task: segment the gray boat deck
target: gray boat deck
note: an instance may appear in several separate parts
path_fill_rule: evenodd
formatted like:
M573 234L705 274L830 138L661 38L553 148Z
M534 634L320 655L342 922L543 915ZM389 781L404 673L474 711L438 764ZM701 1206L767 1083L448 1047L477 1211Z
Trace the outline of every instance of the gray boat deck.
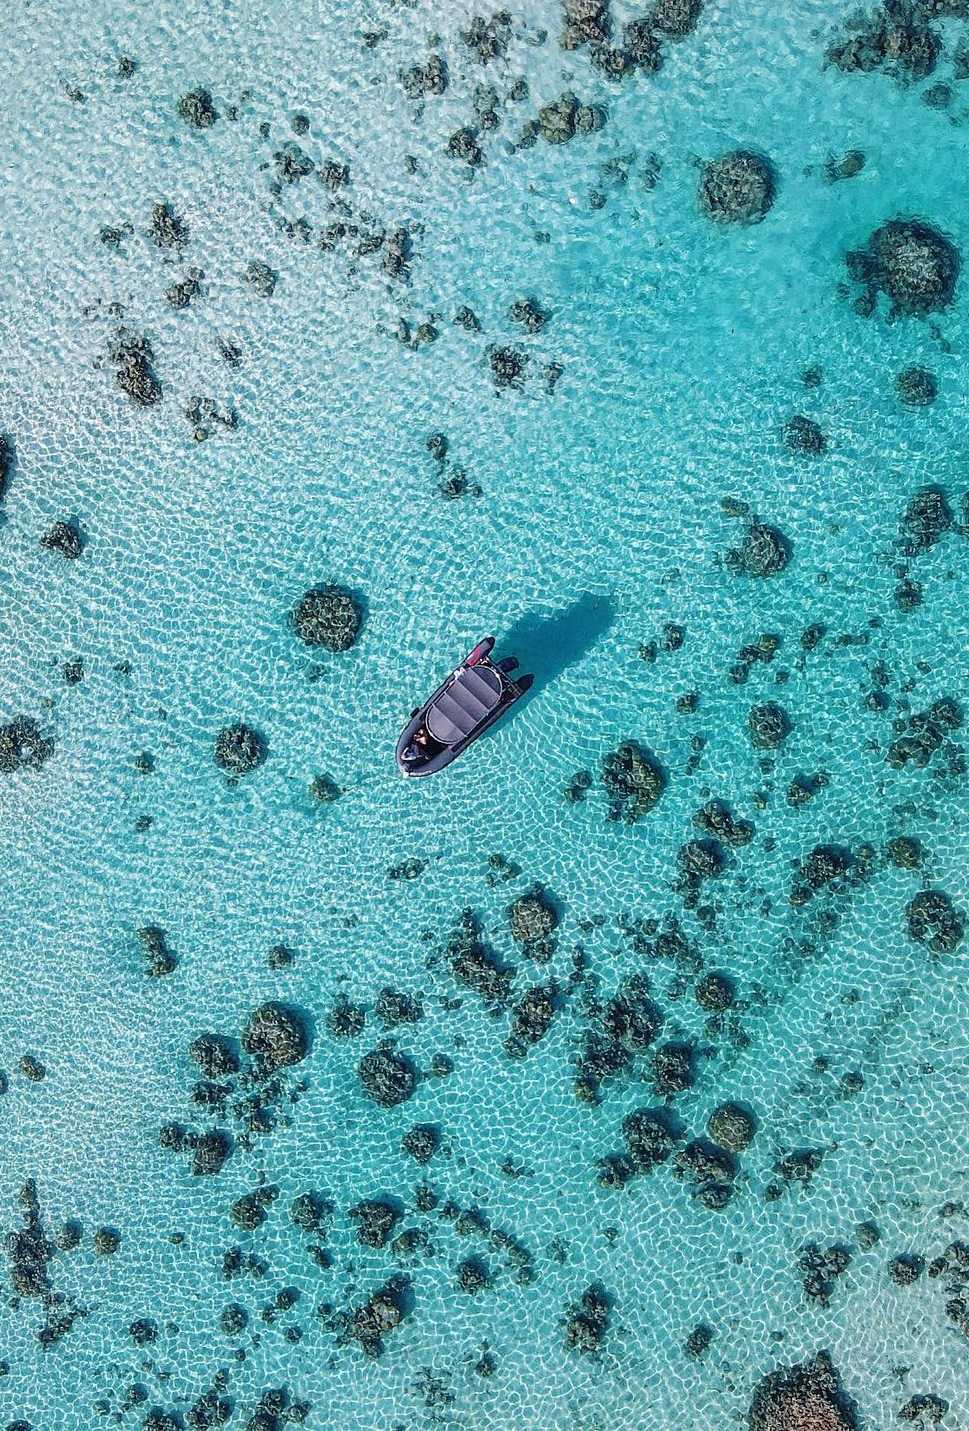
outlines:
M433 738L445 745L453 745L470 734L482 719L499 703L503 690L503 682L499 673L488 665L480 664L474 667L459 670L454 679L428 709L426 720L427 728Z

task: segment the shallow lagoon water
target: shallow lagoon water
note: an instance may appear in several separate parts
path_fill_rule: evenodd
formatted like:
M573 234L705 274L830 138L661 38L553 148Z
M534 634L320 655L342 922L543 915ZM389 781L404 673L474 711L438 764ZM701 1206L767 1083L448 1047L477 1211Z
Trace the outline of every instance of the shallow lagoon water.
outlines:
M17 450L1 536L0 713L34 715L57 744L44 768L0 779L3 852L0 1148L3 1227L20 1227L19 1189L34 1177L48 1228L76 1215L87 1230L81 1249L52 1259L51 1282L89 1312L49 1351L38 1347L39 1302L0 1306L0 1419L46 1430L107 1425L132 1382L144 1383L148 1406L186 1411L224 1367L240 1427L267 1386L287 1385L315 1428L717 1426L743 1419L758 1378L829 1348L866 1428L889 1427L913 1392L945 1396L954 1427L969 1413L965 1336L945 1316L941 1282L894 1287L885 1264L898 1251L934 1255L969 1228L938 1210L966 1198L966 946L935 958L906 938L903 909L922 881L877 859L869 880L842 896L790 908L791 866L821 841L877 848L901 832L924 841L927 879L965 907L966 777L886 766L892 716L863 709L877 660L914 710L964 690L969 546L954 532L912 564L927 599L906 617L892 603L899 520L912 492L932 481L963 493L965 280L939 323L859 318L839 291L846 253L894 213L924 215L969 253L961 175L966 147L962 90L944 115L887 79L822 69L829 6L710 5L656 77L610 82L558 44L555 6L517 9L508 58L483 70L459 44L474 8L277 5L31 5L5 14L0 423ZM619 921L674 916L705 963L735 976L746 1039L708 1036L686 980L666 961L645 964L667 1026L716 1049L674 1108L692 1134L725 1098L747 1099L760 1121L727 1210L706 1211L664 1167L613 1192L596 1185L597 1159L620 1148L624 1114L653 1099L644 1058L590 1109L572 1092L582 1007L576 994L524 1062L505 1058L506 1027L455 984L439 949L468 905L526 984L568 975L577 944L606 995L642 963ZM207 1179L157 1144L162 1123L192 1119L190 1039L209 1028L237 1036L250 1009L271 997L299 1004L317 1024L293 1118ZM408 784L393 772L392 745L407 710L483 632L524 629L548 679L520 711L438 781ZM347 200L415 239L409 283L286 236L277 221L327 222L329 195L313 176L272 195L272 159L296 110L310 116L305 152L351 165ZM315 1307L355 1305L399 1269L392 1253L359 1246L345 1209L378 1193L399 1195L435 1249L409 1267L414 1307L376 1362L337 1340ZM445 1052L455 1068L392 1111L365 1102L354 1069L383 1033L371 1014L362 1040L333 1041L324 1021L339 994L369 1004L384 984L424 993L424 1020L394 1032L423 1069ZM766 151L779 172L777 201L763 224L725 232L698 213L696 161L740 144ZM670 887L694 811L713 796L755 821L758 835L704 891L717 923L706 929ZM601 788L571 807L562 789L627 737L649 745L670 775L662 801L634 827L608 822ZM354 650L317 661L288 628L287 613L306 586L331 579L363 593L367 619ZM742 530L719 505L736 496L791 538L793 563L766 583L729 577L721 561ZM482 1209L533 1253L534 1282L520 1286L500 1258L412 1202L423 1178L446 1199ZM567 87L609 109L602 132L506 154L523 121ZM504 93L525 74L531 98L507 105L474 179L443 151L482 81ZM504 906L539 879L562 913L552 965L533 967L512 948ZM796 1264L805 1242L848 1243L861 1219L875 1220L883 1240L855 1256L824 1309L806 1302ZM142 412L120 393L103 356L120 319L152 342L163 401ZM270 756L233 788L210 758L215 731L238 718L260 727ZM600 1355L568 1352L560 1319L596 1280L615 1301ZM328 1272L309 1261L286 1207L309 1186L334 1200ZM750 705L780 699L795 729L766 773L745 732ZM397 70L426 56L436 33L452 82L417 118ZM812 1182L765 1202L776 1156L804 1145L828 1150ZM483 496L443 502L425 439L437 430ZM493 391L486 346L511 340L533 354L525 391ZM236 407L239 427L196 443L183 411L193 393ZM262 1175L281 1192L261 1230L240 1234L228 1210ZM941 394L927 411L902 408L892 379L916 361L935 371ZM180 262L144 237L156 202L171 202L190 230ZM813 461L786 452L780 429L795 411L820 421L830 449ZM167 929L177 971L148 981L135 930L153 922ZM423 1173L398 1147L413 1122L438 1122L445 1144ZM726 673L759 632L781 634L779 653L738 688ZM210 87L221 120L199 132L179 121L177 99L199 83ZM39 545L51 522L73 515L89 540L74 564ZM473 1299L455 1289L454 1266L474 1250L492 1266L495 1285ZM236 1243L266 1260L265 1279L222 1280L222 1253ZM506 309L530 294L552 314L544 333L522 338ZM176 313L163 295L190 265L205 273L200 300ZM788 780L821 769L831 782L804 810L784 802ZM859 177L828 185L824 161L857 146L868 158ZM438 326L437 342L412 352L393 335L400 317ZM682 650L638 657L668 621L685 627ZM307 786L323 770L347 789L332 806L314 806ZM236 1300L251 1312L247 1334L224 1338L218 1314ZM253 258L280 274L269 300L241 278ZM288 1285L302 1293L294 1310L264 1324L259 1311ZM700 1361L683 1356L685 1337L702 1320L717 1334ZM156 1319L159 1341L139 1350L127 1330L139 1315ZM94 1254L92 1230L110 1224L123 1238L113 1258ZM520 878L488 885L493 853L520 866ZM427 861L419 880L386 877L406 857ZM38 1084L15 1071L27 1051L49 1070ZM829 635L805 656L798 637L815 620ZM480 333L450 322L461 303L476 311ZM59 667L81 656L85 679L68 687ZM219 336L241 348L238 369L219 359ZM266 957L282 941L297 957L280 971ZM554 361L563 371L550 396L537 369ZM664 161L654 189L641 181L650 154ZM677 715L675 699L696 688L696 715ZM858 1070L863 1091L841 1097L842 1075ZM117 251L97 232L128 223ZM486 1345L496 1374L474 1372ZM603 175L619 156L627 184Z

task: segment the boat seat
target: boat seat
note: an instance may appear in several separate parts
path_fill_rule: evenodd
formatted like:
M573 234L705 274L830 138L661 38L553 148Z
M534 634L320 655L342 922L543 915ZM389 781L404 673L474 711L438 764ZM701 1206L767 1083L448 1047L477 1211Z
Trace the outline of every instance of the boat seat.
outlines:
M500 674L489 665L480 664L472 668L462 668L444 691L429 707L426 720L427 728L432 737L444 745L454 745L471 733L484 717L498 705L503 691L503 683Z

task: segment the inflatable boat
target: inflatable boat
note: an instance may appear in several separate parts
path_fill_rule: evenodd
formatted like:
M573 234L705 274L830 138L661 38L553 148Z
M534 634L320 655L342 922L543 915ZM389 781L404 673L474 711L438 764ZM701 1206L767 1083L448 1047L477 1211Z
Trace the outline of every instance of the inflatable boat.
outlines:
M487 729L497 721L532 685L533 675L511 676L519 662L512 656L495 662L490 659L496 638L486 637L478 643L461 664L452 671L428 700L413 711L396 744L396 765L401 774L407 776L424 776L436 773L451 763Z

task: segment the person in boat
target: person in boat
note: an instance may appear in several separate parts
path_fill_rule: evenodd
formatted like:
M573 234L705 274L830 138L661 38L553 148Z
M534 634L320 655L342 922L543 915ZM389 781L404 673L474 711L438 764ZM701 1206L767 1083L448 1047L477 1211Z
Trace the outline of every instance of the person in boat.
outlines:
M404 761L411 764L428 757L432 752L430 735L423 723L415 732L409 744L401 754Z

